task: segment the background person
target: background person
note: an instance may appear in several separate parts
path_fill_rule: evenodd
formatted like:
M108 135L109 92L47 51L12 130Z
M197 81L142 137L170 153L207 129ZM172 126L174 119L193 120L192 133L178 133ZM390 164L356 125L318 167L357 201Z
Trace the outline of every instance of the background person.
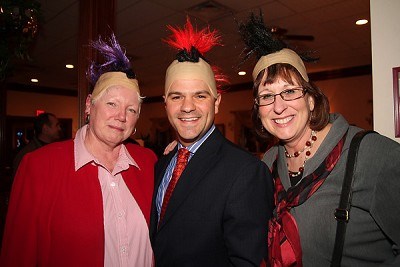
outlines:
M34 131L34 135L31 141L19 151L14 159L13 164L13 178L16 171L24 155L37 149L47 144L60 140L62 136L62 131L60 123L58 119L54 114L50 113L42 113L35 117L33 123Z
M178 137L178 145L173 151L158 161L155 170L155 189L152 207L150 233L157 266L258 266L266 252L267 219L271 216L272 204L272 186L270 174L264 164L257 158L228 141L214 125L214 116L218 113L221 97L217 90L215 74L203 55L218 42L217 33L206 28L198 32L193 27L188 19L183 29L168 28L174 33L166 42L179 50L177 60L173 61L166 71L165 93L164 98L168 118ZM187 165L178 180L175 173L182 154L186 154Z
M253 121L257 132L264 137L274 136L280 141L265 153L263 160L272 171L275 184L275 211L269 225L269 266L329 266L331 262L337 225L333 212L338 207L350 144L353 136L362 129L350 125L341 114L329 114L329 104L327 98L320 89L309 80L303 61L297 53L287 48L284 43L272 38L271 33L264 25L262 17L252 14L247 22L240 24L240 30L247 48L247 55L253 54L257 56L258 61L253 70L254 87L253 94L255 101L253 112ZM400 266L399 246L400 242L400 218L396 211L400 209L400 145L392 140L378 134L369 134L361 141L352 188L352 205L344 243L342 266Z
M0 266L153 266L153 258L148 229L154 175L153 171L156 157L152 151L137 145L123 143L132 133L139 117L142 98L130 62L112 34L108 44L100 39L92 45L107 59L104 63L92 63L88 75L94 87L93 93L88 96L86 102L86 113L90 118L88 124L79 129L74 140L54 143L26 155L22 161L13 185L7 217L0 261Z

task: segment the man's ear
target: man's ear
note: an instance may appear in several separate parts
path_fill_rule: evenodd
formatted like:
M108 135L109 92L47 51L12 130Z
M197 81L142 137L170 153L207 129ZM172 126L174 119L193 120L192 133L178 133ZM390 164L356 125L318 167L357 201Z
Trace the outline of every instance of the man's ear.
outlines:
M222 98L221 95L222 94L218 94L216 99L215 101L215 105L214 103L215 107L215 114L217 114L219 110L219 106Z

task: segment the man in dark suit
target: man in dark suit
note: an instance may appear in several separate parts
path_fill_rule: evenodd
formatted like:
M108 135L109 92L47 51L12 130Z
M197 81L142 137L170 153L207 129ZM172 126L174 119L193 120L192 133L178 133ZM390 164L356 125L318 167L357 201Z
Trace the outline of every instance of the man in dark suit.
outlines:
M214 117L218 112L221 96L218 91L214 74L210 66L203 58L204 50L198 49L195 41L188 47L177 47L178 39L174 40L172 36L168 42L178 48L180 56L189 60L176 60L167 68L164 99L167 115L178 137L178 144L175 149L157 163L155 171L155 190L153 198L150 226L150 236L157 266L259 266L267 251L267 223L272 211L272 179L266 166L257 158L228 141L214 125ZM183 30L177 30L174 32L193 36L190 40L196 40L189 19ZM177 153L178 149L186 152L188 159L186 167L180 165L181 152ZM208 36L207 41L213 42L218 40L214 32L202 31ZM180 176L176 174L175 166L183 170Z

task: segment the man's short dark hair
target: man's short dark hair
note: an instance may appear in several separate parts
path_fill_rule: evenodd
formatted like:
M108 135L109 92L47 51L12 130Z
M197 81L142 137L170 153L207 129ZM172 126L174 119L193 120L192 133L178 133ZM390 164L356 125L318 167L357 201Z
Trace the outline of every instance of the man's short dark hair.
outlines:
M51 126L50 117L51 116L55 117L55 115L51 113L42 113L35 117L34 122L34 127L35 135L37 136L42 133L43 126L46 125Z

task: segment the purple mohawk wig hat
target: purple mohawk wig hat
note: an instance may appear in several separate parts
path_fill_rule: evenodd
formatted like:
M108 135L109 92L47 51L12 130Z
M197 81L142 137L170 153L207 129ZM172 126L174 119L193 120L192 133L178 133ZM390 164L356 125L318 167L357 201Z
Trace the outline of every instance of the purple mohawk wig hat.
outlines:
M116 39L115 35L112 33L108 40L103 40L99 37L97 41L91 43L92 47L97 50L104 59L104 63L93 62L91 63L87 72L87 77L93 88L92 98L96 97L105 90L112 86L118 85L122 85L137 91L140 93L137 80L130 61L127 57L125 50L123 50Z

